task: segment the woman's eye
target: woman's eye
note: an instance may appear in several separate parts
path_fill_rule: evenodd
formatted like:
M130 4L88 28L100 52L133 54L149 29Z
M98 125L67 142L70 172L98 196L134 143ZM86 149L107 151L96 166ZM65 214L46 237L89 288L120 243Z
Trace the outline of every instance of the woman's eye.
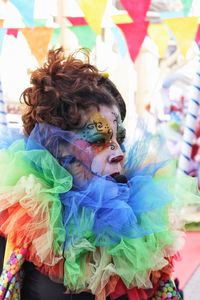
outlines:
M105 139L102 139L95 142L96 145L101 145L105 144Z
M106 142L105 138L100 138L96 140L94 140L90 143L93 145L96 145L101 146L105 144Z

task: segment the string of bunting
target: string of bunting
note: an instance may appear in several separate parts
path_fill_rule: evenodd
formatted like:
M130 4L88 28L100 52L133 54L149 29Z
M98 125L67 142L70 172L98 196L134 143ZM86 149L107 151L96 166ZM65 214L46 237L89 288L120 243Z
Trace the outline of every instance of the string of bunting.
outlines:
M152 0L143 0L138 2L137 0L120 0L125 12L116 16L111 16L112 23L111 28L120 52L123 56L127 47L133 62L136 59L144 39L148 34L154 41L158 48L161 57L164 57L171 35L176 41L181 53L185 57L194 40L200 45L200 27L198 17L188 16L192 3L192 0L182 0L183 5L182 16L169 18L169 14L161 19L160 23L148 23L146 16ZM61 29L58 23L56 28L52 28L45 26L45 20L35 20L33 16L34 4L35 0L27 1L18 1L12 0L11 2L19 11L25 24L24 28L4 28L4 21L0 14L0 53L2 47L3 41L6 35L11 35L16 38L20 30L23 33L33 53L40 64L43 62L47 49L50 45L54 46L59 43L59 37L61 33ZM68 29L75 34L81 47L86 47L92 49L96 43L96 36L101 34L102 30L102 21L105 15L108 0L95 0L91 2L90 0L79 0L80 7L83 13L83 17L72 17L68 16L64 17ZM98 14L94 13L98 11Z

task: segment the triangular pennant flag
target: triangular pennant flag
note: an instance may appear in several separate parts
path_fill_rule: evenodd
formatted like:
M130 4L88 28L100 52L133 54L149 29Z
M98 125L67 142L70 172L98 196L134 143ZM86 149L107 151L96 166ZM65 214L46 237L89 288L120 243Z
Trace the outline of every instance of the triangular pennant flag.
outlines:
M103 17L104 15L108 0L79 0L80 4L80 7L84 14L86 20L91 27L96 33L97 34L101 34L102 22Z
M1 52L1 51L3 43L4 37L6 33L6 30L8 29L4 28L0 28L0 54Z
M184 15L182 11L161 11L160 13L159 11L160 18L161 20L165 19L169 19L174 18L184 17Z
M146 14L149 8L151 1L152 0L139 0L141 1L135 0L120 0L121 3L131 17L134 21L139 20L137 21L145 20Z
M136 22L128 24L117 24L117 25L122 31L125 37L129 51L131 57L134 62L139 52L141 46L146 35L148 26L149 23L146 21L142 21L144 22Z
M61 29L59 26L58 28L54 28L53 31L52 36L50 41L50 45L54 46L53 47L58 45L59 43L59 38L61 33Z
M122 57L124 57L127 52L127 48L126 43L124 39L124 37L122 33L119 29L118 27L112 27L112 31L114 35L119 51Z
M86 25L83 25L79 26L70 26L69 29L75 34L78 39L80 46L86 48L92 49L95 46L96 42L96 34L92 29L90 26Z
M36 18L38 19L34 19L34 26L37 27L42 27L46 25L46 23L47 19L40 19Z
M159 51L160 57L164 57L166 53L166 50L169 44L170 37L169 32L169 30L167 30L166 25L161 23L157 23L159 24L150 24L148 27L148 35L150 36L157 46Z
M88 24L85 19L84 17L67 17L67 18L73 26L88 25Z
M8 28L6 33L8 34L6 35L13 35L16 39L18 34L19 29L15 28Z
M51 40L53 28L41 27L36 27L34 28L25 28L21 29L21 30L25 37L30 47L33 54L36 58L41 66L45 58L50 40Z
M11 3L14 4L22 16L24 20L25 24L31 27L35 26L34 25L34 8L35 0L10 0Z
M129 14L125 13L127 14L122 14L114 15L112 16L112 20L114 24L123 24L132 23L133 21L131 17L130 18Z
M183 4L183 11L185 16L187 16L190 10L192 4L192 0L181 0Z
M200 48L200 25L199 23L198 28L196 35L195 40Z
M180 50L184 57L186 56L188 50L191 46L193 41L194 41L198 27L198 17L181 17L183 18L166 19L162 21L166 24L167 24L172 31L176 38L178 46L179 46Z

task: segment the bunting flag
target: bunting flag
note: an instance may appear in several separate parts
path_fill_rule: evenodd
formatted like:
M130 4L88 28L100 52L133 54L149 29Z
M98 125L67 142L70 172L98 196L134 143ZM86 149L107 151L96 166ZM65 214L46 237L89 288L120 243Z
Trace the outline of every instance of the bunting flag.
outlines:
M28 43L33 54L36 58L40 66L42 64L45 58L47 52L48 46L50 42L52 35L53 30L52 28L42 27L36 27L34 28L25 28L21 29L21 30L25 37Z
M7 35L11 35L15 37L16 38L17 38L19 29L15 28L8 28L6 32Z
M132 23L133 21L131 17L130 18L129 14L117 14L119 15L114 15L112 16L112 20L114 24L123 24Z
M176 38L178 46L179 46L180 50L184 57L186 56L188 50L191 46L193 41L194 41L197 31L198 27L198 17L184 17L180 18L168 19L163 20L164 23L168 25L168 26L171 30Z
M200 48L200 25L199 23L198 28L196 35L195 40Z
M88 24L85 19L84 17L67 17L67 20L71 22L70 23L74 26L88 25Z
M117 25L122 31L125 37L129 51L131 57L134 62L139 52L140 48L147 33L147 30L149 22L145 21L142 22L136 22L128 24L117 24Z
M10 0L10 1L18 10L22 16L23 19L25 24L28 26L33 27L34 25L34 8L35 0Z
M166 53L166 50L169 44L170 37L169 32L166 25L161 23L157 23L159 24L149 24L148 29L148 34L152 39L155 43L157 45L160 56L160 57L164 57Z
M101 34L102 22L103 17L104 15L108 0L92 0L94 1L88 0L79 0L81 10L83 11L86 20L91 27L96 33L97 34Z
M139 0L141 1L135 0L120 0L121 3L131 17L134 21L140 21L145 20L146 14L149 8L151 1L152 0Z
M112 27L112 31L116 42L118 47L118 49L122 57L124 57L127 52L127 48L126 43L124 39L124 37L121 31L120 31L118 27Z
M79 26L70 26L69 29L75 34L78 39L80 46L86 48L92 49L95 46L96 42L96 34L92 29L90 26L86 25L83 25Z
M38 19L34 19L34 26L37 27L41 27L46 26L46 23L47 19L40 19L36 18Z
M4 21L4 19L0 19L0 27L3 27Z
M61 34L61 29L59 26L58 28L54 28L53 31L52 36L50 41L50 45L54 47L58 45L59 43L59 38Z
M176 18L184 17L183 11L163 11L159 12L159 13L161 20L167 19Z
M1 51L3 43L4 37L6 33L6 30L8 29L4 28L0 28L0 54L1 52Z
M190 10L192 4L192 0L181 0L183 5L183 11L185 16L187 16Z

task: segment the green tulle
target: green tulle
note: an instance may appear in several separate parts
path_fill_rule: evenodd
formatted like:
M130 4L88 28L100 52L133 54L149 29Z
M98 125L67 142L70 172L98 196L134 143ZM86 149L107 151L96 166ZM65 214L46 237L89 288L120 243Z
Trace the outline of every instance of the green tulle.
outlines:
M126 238L122 239L120 243L114 247L110 247L108 252L112 255L113 259L116 269L117 273L122 279L127 287L131 288L132 286L144 287L150 284L148 280L151 270L159 270L163 267L168 264L167 260L165 258L165 254L167 257L167 251L165 252L166 247L171 246L174 240L173 233L167 232L163 232L161 233L153 234L142 238L134 239Z
M72 185L72 176L65 169L61 167L51 154L46 150L33 150L25 151L25 144L23 140L19 140L11 145L8 150L1 150L0 155L0 168L1 174L4 174L1 179L0 183L0 187L9 186L15 185L18 180L22 177L32 174L41 180L48 188L48 192L55 193L63 193L71 189ZM44 188L43 192L47 191Z
M52 249L47 249L52 251L53 255L58 256L62 256L66 234L62 219L62 206L59 195L66 192L72 188L72 177L65 169L61 167L51 154L46 150L33 150L27 151L25 148L25 144L23 140L19 140L14 143L6 150L0 150L0 173L4 174L0 182L0 194L3 195L7 192L13 190L13 195L15 195L15 191L19 190L19 187L23 188L22 178L26 184L27 193L30 185L30 193L33 193L32 188L37 185L39 185L38 192L37 190L27 203L22 197L22 200L16 198L16 203L19 202L26 212L28 214L33 217L36 212L34 210L36 202L37 204L38 218L33 219L35 230L37 229L37 219L41 218L43 213L46 219L43 227L47 225L47 229L43 228L43 231L48 231L52 241L51 245ZM36 250L48 245L49 241L44 240L40 245L36 244ZM15 217L17 220L17 214Z
M120 242L112 246L99 248L96 246L95 237L92 230L93 220L94 217L92 211L83 209L80 215L81 235L78 240L67 239L74 232L79 233L75 223L71 223L66 230L62 221L62 206L60 200L59 195L70 190L72 186L72 177L65 169L61 167L49 152L45 150L32 150L26 151L24 141L20 140L11 145L8 150L1 150L0 155L0 173L2 174L0 182L0 193L3 194L18 185L19 182L23 177L28 180L32 176L34 184L38 182L42 185L37 195L41 196L35 199L41 203L41 215L44 209L49 211L49 219L47 223L51 236L53 235L53 253L63 258L64 253L64 284L70 291L80 291L84 289L90 289L95 293L97 288L103 288L111 275L119 275L127 287L151 287L150 274L152 270L161 270L168 262L167 257L176 253L177 247L172 246L177 242L178 235L177 230L180 229L180 222L174 227L171 221L171 210L190 204L195 204L200 202L200 194L197 187L197 180L180 173L176 171L176 166L172 163L155 174L154 178L157 183L166 181L168 189L166 192L172 197L172 203L166 206L162 213L155 209L153 212L145 212L138 220L144 229L150 226L156 230L156 226L153 214L159 214L165 226L163 231L137 238L133 238L121 237ZM91 281L95 278L95 284ZM105 282L101 282L103 277Z

